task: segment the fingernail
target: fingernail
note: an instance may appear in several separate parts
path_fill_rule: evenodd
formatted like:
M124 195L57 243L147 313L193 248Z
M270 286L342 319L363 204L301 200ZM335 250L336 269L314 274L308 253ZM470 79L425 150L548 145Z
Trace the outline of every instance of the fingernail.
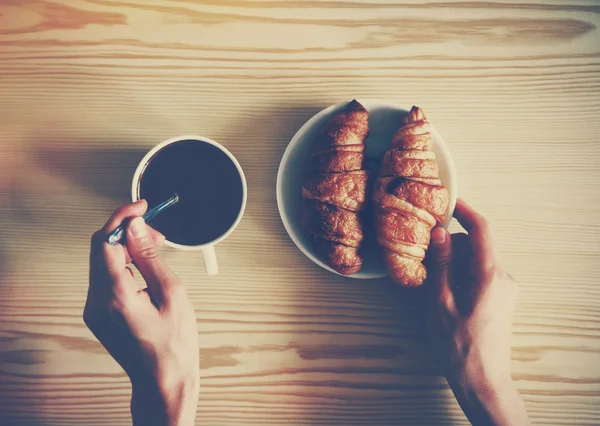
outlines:
M137 238L143 237L147 235L148 234L144 219L141 217L135 217L130 223L129 227L133 236Z
M447 231L443 228L438 227L433 229L431 233L431 239L432 243L437 245L444 244L446 240L447 236Z

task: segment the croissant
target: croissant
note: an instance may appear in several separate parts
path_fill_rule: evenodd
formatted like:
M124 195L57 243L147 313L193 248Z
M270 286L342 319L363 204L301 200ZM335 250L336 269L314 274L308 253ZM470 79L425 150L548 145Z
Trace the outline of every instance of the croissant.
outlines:
M433 150L433 140L430 132L431 126L420 108L413 106L408 115L403 118L403 125L396 131L389 148L384 155L379 176L373 188L374 218L377 239L383 250L383 255L390 277L401 285L412 287L422 284L426 277L426 270L422 262L430 242L430 232L433 227L444 221L448 211L449 201L448 191L443 186L439 176L439 170Z
M304 222L308 231L313 237L315 248L331 267L340 273L346 275L356 273L361 269L363 261L359 251L364 235L360 214L368 205L367 191L368 175L364 167L365 163L364 142L368 134L368 112L358 101L352 100L344 110L331 118L320 132L315 151L310 158L307 175L303 182L302 193L304 200Z

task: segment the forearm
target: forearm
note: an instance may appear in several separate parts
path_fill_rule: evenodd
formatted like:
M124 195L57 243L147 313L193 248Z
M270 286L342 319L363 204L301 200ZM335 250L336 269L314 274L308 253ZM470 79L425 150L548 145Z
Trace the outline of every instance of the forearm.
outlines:
M181 382L169 389L159 389L155 386L143 385L137 384L132 386L131 414L132 413L133 426L193 426L196 412L199 391L197 382L189 380Z
M476 426L526 426L531 424L529 420L522 400L511 379L507 378L493 382L482 380L457 380L447 379L460 405L470 422Z

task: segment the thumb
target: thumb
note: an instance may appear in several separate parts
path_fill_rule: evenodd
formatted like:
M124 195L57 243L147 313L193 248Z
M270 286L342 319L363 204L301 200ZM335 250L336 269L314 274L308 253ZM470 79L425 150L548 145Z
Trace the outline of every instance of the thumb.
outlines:
M452 254L452 248L451 237L447 230L441 227L435 227L431 233L431 239L428 256L429 258L429 271L434 290L440 303L447 309L451 311L455 310L454 298L450 284L450 266Z
M156 245L152 237L151 230L142 217L136 217L128 224L126 240L127 249L132 260L147 284L150 292L155 301L160 305L167 302L174 286L178 285L178 280L160 256Z

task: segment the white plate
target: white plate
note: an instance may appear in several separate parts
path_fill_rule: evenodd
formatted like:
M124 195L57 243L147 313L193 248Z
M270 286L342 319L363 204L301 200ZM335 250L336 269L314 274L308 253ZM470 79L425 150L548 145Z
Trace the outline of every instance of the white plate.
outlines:
M330 118L346 106L347 101L327 108L316 114L301 127L290 142L282 158L278 172L276 187L277 204L282 221L291 239L306 256L323 268L334 273L339 274L320 259L314 247L311 236L301 225L302 199L301 189L303 173L309 159L314 150L319 131ZM409 111L389 102L372 100L357 100L369 111L369 123L370 133L366 140L367 168L373 168L376 176L381 158L387 149L396 130L401 124L401 117ZM445 226L450 223L457 195L457 185L454 164L449 151L442 137L435 130L432 134L435 142L434 149L439 167L441 180L450 193L450 207ZM376 240L367 238L363 246L364 261L362 270L348 277L360 279L380 278L388 275Z

